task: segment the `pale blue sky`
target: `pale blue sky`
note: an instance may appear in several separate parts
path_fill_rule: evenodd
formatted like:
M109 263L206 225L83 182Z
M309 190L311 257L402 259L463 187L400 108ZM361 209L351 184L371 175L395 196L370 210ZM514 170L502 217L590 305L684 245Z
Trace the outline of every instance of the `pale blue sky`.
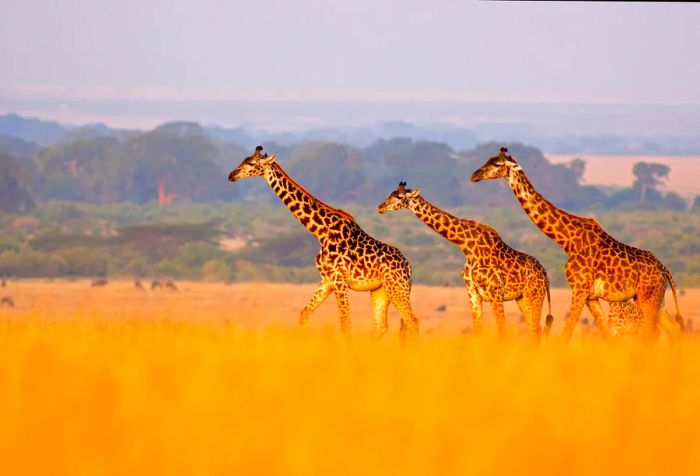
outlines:
M117 98L178 100L297 99L392 99L594 103L664 103L700 105L700 4L540 3L391 0L358 0L339 2L313 0L248 2L203 0L188 2L129 0L73 1L0 0L3 12L0 16L0 97Z

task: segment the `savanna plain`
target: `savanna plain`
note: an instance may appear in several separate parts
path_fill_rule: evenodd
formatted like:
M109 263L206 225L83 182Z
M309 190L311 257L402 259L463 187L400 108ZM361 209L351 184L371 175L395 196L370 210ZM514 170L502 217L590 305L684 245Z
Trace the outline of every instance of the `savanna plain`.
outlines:
M486 335L473 337L464 288L415 286L412 299L423 330L419 345L399 346L397 313L390 311L390 332L379 341L371 339L371 312L368 293L354 293L351 302L354 331L350 341L340 335L334 299L330 297L313 316L309 329L297 328L297 313L313 292L313 285L178 282L179 290L137 290L131 281L111 281L107 286L92 288L89 281L11 281L1 294L12 294L16 307L0 309L0 474L88 475L132 474L698 474L700 467L700 337L690 331L673 347L664 335L651 348L630 340L603 342L592 328L581 325L568 346L558 338L570 296L568 289L553 289L554 330L537 346L524 335L515 303L507 303L509 338L497 340L493 320L486 305ZM700 324L700 289L687 289L679 299L684 316Z

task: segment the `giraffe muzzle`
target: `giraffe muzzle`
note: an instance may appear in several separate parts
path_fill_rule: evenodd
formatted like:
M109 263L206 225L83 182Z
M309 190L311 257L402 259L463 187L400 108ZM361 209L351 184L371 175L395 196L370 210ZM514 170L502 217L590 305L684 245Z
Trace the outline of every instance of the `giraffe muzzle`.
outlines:
M234 182L238 180L238 178L236 175L236 171L234 170L229 174L228 179L230 182Z

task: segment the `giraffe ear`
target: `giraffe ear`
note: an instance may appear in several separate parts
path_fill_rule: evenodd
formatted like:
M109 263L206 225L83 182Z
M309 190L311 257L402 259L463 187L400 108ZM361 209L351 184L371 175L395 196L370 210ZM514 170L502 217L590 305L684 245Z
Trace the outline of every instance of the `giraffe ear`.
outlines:
M269 165L273 163L277 160L277 156L273 154L267 157L260 159L260 162L265 165Z
M406 198L414 198L420 195L421 193L421 189L414 189L416 190L412 190L406 193Z

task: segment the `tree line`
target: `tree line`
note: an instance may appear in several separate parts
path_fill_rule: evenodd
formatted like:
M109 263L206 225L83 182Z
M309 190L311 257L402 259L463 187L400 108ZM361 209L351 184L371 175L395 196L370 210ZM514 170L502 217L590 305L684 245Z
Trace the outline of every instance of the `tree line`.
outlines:
M54 200L71 200L95 203L114 203L118 202L151 203L235 201L274 201L274 197L262 181L248 181L232 186L225 179L231 168L251 152L238 145L211 137L197 123L170 123L146 132L125 132L117 135L82 137L42 148L16 138L0 137L0 206L5 213L23 213L39 203ZM370 205L382 199L399 181L408 180L410 187L420 187L438 203L448 206L506 206L512 204L512 197L501 192L497 183L485 184L477 189L467 180L474 168L506 144L527 170L536 187L561 207L574 210L599 208L660 208L683 209L687 206L677 194L658 192L659 181L668 175L668 167L660 164L636 164L634 170L636 180L630 187L611 194L580 183L586 164L579 159L567 164L551 164L537 148L516 143L486 143L469 150L455 151L444 143L395 138L388 140L380 140L365 148L330 142L303 142L291 145L263 144L267 150L278 155L286 170L313 193L332 203Z

